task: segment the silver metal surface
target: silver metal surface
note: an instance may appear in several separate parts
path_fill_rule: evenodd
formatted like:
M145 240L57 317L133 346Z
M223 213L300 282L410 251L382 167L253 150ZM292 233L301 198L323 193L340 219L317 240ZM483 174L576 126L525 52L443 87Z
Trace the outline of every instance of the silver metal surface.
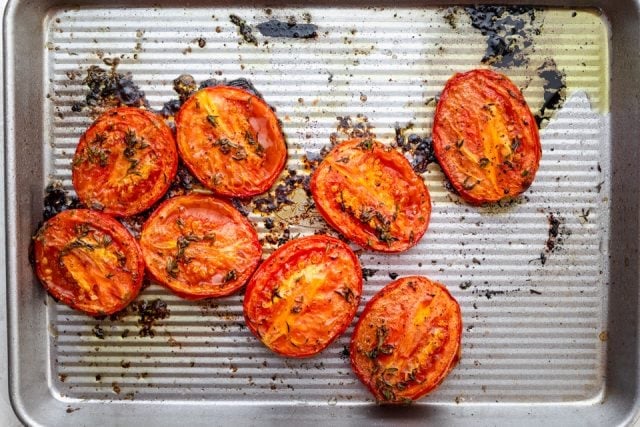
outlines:
M72 112L73 103L84 100L83 76L90 65L103 65L103 58L120 58L119 72L131 72L155 110L174 96L171 80L185 72L197 79L248 77L276 109L289 143L289 168L305 173L302 156L314 157L336 131L337 117L351 116L354 122L367 120L380 141L392 142L396 123L422 136L431 132L435 97L451 74L479 66L487 41L460 12L454 29L445 19L446 9L411 5L373 8L293 7L282 8L166 7L123 9L96 2L92 8L35 7L16 1L7 11L6 123L9 316L11 395L16 412L26 423L47 425L112 423L169 424L182 419L190 424L273 422L294 418L302 423L381 423L385 421L536 425L544 419L548 425L622 424L635 414L637 367L625 378L618 366L638 361L633 339L638 311L624 305L637 300L637 173L633 168L633 141L614 138L622 132L637 131L638 123L622 115L633 114L616 96L625 65L636 71L638 65L608 59L619 55L616 34L637 41L637 29L613 25L623 18L614 9L602 16L587 10L548 10L535 12L542 32L536 35L527 66L503 69L523 91L533 111L541 107L544 88L536 69L550 56L567 76L567 100L541 131L543 158L534 184L518 202L505 207L473 208L445 189L441 170L434 164L423 174L433 200L432 220L428 232L416 248L399 255L360 254L362 266L378 271L365 283L363 305L394 275L422 274L446 284L462 306L464 328L462 361L437 391L409 408L378 408L351 372L348 359L342 353L352 328L319 356L301 361L271 355L243 326L240 295L204 303L187 302L152 284L139 298L166 300L172 315L154 325L155 337L139 337L136 315L115 321L95 321L49 299L32 274L27 258L29 239L41 217L43 187L57 179L70 191L70 162L79 136L91 121L86 111ZM307 12L318 29L317 40L265 38L254 29L259 46L243 42L228 16L233 12L253 25L271 19L304 21ZM311 234L321 221L300 225L290 218L291 236ZM547 250L551 215L560 221L555 250ZM251 214L261 236L266 235L262 216ZM106 336L100 340L92 330L99 323ZM638 87L625 87L637 96ZM628 4L637 15L637 4Z

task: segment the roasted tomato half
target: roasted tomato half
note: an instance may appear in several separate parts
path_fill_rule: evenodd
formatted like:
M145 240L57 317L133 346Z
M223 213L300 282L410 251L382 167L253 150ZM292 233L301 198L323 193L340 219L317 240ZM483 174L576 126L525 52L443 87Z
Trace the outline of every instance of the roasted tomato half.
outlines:
M290 241L275 251L257 270L247 286L243 306L246 323L252 333L274 352L289 357L306 357L319 353L344 331L351 322L356 312L362 291L362 275L359 262L353 251L344 243L337 239L320 234Z
M372 139L353 139L337 145L323 160L313 175L311 181L311 191L318 210L329 224L349 239L363 247L384 252L401 252L416 244L426 231L429 222L431 209L429 193L421 177L415 174L409 163L399 152Z
M535 120L521 92L506 76L489 70L479 69L455 75L447 82L436 108L433 129L433 148L439 163L455 190L469 203L481 204L519 195L531 185L539 166L541 155L541 145Z
M72 175L73 185L81 201L90 208L102 211L115 216L129 216L143 211L149 208L164 195L177 172L178 158L175 140L170 129L159 116L141 109L128 107L123 107L110 110L100 116L81 137L74 156L72 166Z
M262 193L269 189L284 167L287 155L286 144L277 119L272 109L260 98L242 89L224 86L201 89L185 102L176 116L176 126L178 149L183 160L192 173L207 187L217 194L225 196L246 197Z
M151 215L143 226L140 241L146 266L155 280L164 285L176 294L187 299L197 299L226 296L242 287L254 271L260 261L262 250L256 233L250 222L229 203L207 195L192 194L169 199L160 205Z
M458 362L461 344L462 321L459 305L443 285L418 276L411 276L396 280L385 287L369 301L360 317L352 336L350 351L352 367L359 378L373 394L378 401L384 403L408 403L425 395L438 386Z
M57 300L73 308L94 316L111 314L121 310L136 298L140 290L144 272L144 263L141 251L136 241L120 223L106 214L84 209L64 211L49 219L39 230L34 238L34 248L35 268L37 276L48 292Z

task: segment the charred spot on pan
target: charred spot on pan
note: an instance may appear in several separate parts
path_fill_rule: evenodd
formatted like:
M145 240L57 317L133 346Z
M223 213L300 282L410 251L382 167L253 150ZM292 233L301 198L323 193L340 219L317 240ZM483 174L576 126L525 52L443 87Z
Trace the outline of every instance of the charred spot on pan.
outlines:
M102 325L97 324L92 328L92 332L95 337L99 339L104 340L105 338L105 333L101 326Z
M485 297L488 299L492 299L494 296L499 295L504 295L508 292L507 291L501 290L495 290L485 289L483 290L479 289L475 289L471 292L474 294Z
M279 21L279 20L272 19L270 20L256 25L256 27L263 36L281 38L302 38L304 39L317 38L317 31L318 27L315 25L310 23L302 24L298 24L295 19L291 19L286 22Z
M378 270L374 269L366 268L362 268L362 275L364 280L367 281L368 281L368 279L372 277L376 274Z
M248 217L250 213L250 212L247 207L245 202L238 198L231 198L230 201L231 203L243 216Z
M251 202L255 211L264 214L269 214L287 205L292 205L296 203L290 197L296 190L300 188L304 190L307 196L311 197L310 186L310 175L304 174L298 174L296 170L288 169L284 177L280 179L277 185L265 195L254 198Z
M336 131L347 139L362 138L372 138L376 136L373 132L373 127L369 122L367 117L361 114L357 114L355 120L348 116L341 117L341 116L336 117L337 121ZM335 138L341 137L340 135L336 135Z
M398 124L395 128L395 144L409 161L413 169L417 173L423 173L427 171L427 168L430 163L438 163L435 156L431 137L423 137L412 133L406 136L406 132L413 126L410 124L402 129Z
M186 74L182 74L173 80L173 87L174 91L178 94L181 103L185 102L197 89L198 87L192 75Z
M463 290L465 290L471 287L472 283L469 279L468 281L463 282L459 284L459 288Z
M347 346L343 346L343 348L341 352L340 353L340 358L343 360L349 360L350 358L350 351L348 347Z
M464 10L471 20L471 26L477 29L486 37L487 48L481 62L486 64L490 64L496 67L509 67L526 65L529 61L529 54L533 49L533 36L540 34L542 24L536 20L536 9L529 6L501 6L484 5L480 6L465 7Z
M460 18L458 16L460 9L459 7L451 7L444 9L445 13L443 17L446 23L453 29L457 29L458 18Z
M69 195L67 191L63 189L62 184L58 181L51 182L46 188L45 192L43 214L43 218L45 221L51 218L61 212L70 209L80 208L82 205L77 197Z
M241 36L245 42L253 44L257 46L258 42L256 38L252 33L252 29L250 25L246 23L246 21L236 15L232 14L229 17L231 22L238 27L238 31Z
M221 86L227 86L239 88L244 90L263 100L265 100L263 96L256 88L251 81L245 78L239 78L227 81L228 80L217 80L213 78L204 81L200 84L199 89L210 87ZM275 110L271 105L270 107L275 111Z
M561 246L565 240L571 233L569 229L564 226L564 218L558 216L553 213L549 213L547 216L548 228L548 236L543 249L537 259L530 260L530 262L540 261L541 265L545 265L550 255L561 249Z
M133 303L129 306L131 311L139 316L137 323L140 328L139 332L139 336L144 337L149 337L153 338L155 335L153 328L158 320L165 319L170 316L170 311L165 302L159 299L154 300L149 302L145 300L137 301Z
M87 71L87 75L83 82L90 90L85 97L86 105L92 108L92 113L96 115L101 113L105 110L117 106L122 105L134 107L144 107L149 108L149 104L144 93L133 80L131 74L123 74L116 71L116 62L114 66L108 71L98 66L90 66Z
M168 101L164 103L162 108L160 112L160 114L166 118L175 116L175 115L179 110L182 104L179 99L174 99Z
M566 98L566 74L557 68L556 62L551 58L547 58L541 66L536 70L538 75L543 81L543 102L538 113L537 111L534 116L539 129L544 121L549 119L554 112L562 107Z

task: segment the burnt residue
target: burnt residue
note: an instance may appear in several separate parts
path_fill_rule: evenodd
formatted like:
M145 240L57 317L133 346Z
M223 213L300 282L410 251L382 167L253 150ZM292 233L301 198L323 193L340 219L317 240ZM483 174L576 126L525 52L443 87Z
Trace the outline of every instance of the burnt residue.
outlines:
M469 17L472 26L480 31L486 38L487 47L481 62L496 67L506 67L526 65L529 60L528 56L533 47L533 35L540 34L541 23L536 22L536 9L528 6L501 6L484 5L480 6L465 7L464 10ZM450 10L446 16L451 16L456 12ZM452 19L447 19L451 26Z
M465 290L471 287L472 285L472 281L471 283L470 279L459 284L459 288L463 290Z
M99 339L104 340L105 338L105 333L101 326L102 325L97 324L92 328L92 332L95 337Z
M340 358L343 360L350 360L350 351L348 347L347 346L343 346L343 348L341 352L340 353Z
M248 217L250 213L250 212L245 204L241 199L237 198L231 198L230 201L231 203L243 216Z
M423 173L427 171L427 168L430 163L437 163L433 148L433 142L431 137L423 137L414 133L406 134L410 127L401 128L398 124L395 128L395 144L400 149L410 162L412 167L416 173Z
M549 213L547 216L548 228L548 235L543 250L540 254L539 259L542 265L545 265L550 255L555 252L561 249L561 245L564 243L565 239L571 232L564 226L564 218L560 217L553 213Z
M456 7L450 7L445 10L444 20L453 29L457 29L458 19L458 15L460 8Z
M118 106L144 107L149 108L149 104L146 99L145 94L134 82L130 73L123 74L116 71L116 62L109 71L97 66L92 66L88 68L86 77L83 82L90 89L85 97L85 102L87 106L91 108L93 116L102 113L104 110Z
M372 277L376 274L378 270L374 269L366 268L362 268L362 275L364 280L367 281L368 281L368 279Z
M160 114L166 118L175 116L182 104L179 99L174 99L168 101L164 103L162 109L160 110Z
M362 138L375 137L375 133L373 131L373 127L369 122L367 117L359 113L354 120L349 116L340 117L342 116L335 117L338 122L336 128L337 133L331 134L330 138L333 142L334 139L345 138L351 139L358 138Z
M318 37L317 31L318 27L316 25L308 23L304 24L299 24L293 19L289 19L286 23L278 20L273 19L266 22L261 23L255 26L263 36L282 38L301 38L306 39Z
M45 192L43 214L43 218L45 221L51 218L61 212L70 209L78 208L82 206L78 198L74 196L70 196L67 191L63 189L62 184L58 181L54 181L46 187Z
M163 300L157 299L151 301L144 300L136 301L129 306L129 311L138 315L139 317L137 323L140 328L139 333L139 337L149 337L153 338L155 336L155 332L153 328L158 320L165 319L170 316L170 311L167 305Z
M204 188L197 179L184 164L181 159L179 161L176 175L172 181L168 190L164 197L162 198L161 202L169 198L187 194L194 190L196 188L202 189Z
M539 111L535 115L535 119L538 126L540 128L544 120L548 120L554 112L562 107L566 98L566 74L557 68L556 62L551 58L547 58L541 66L536 70L538 75L543 81L544 94L543 95L544 99Z
M292 205L296 203L290 197L293 192L297 189L302 188L308 197L311 197L310 184L310 175L304 174L299 174L296 170L288 169L285 175L274 188L265 195L254 198L251 203L254 207L254 211L265 214L269 214L287 205Z
M494 296L499 295L503 295L507 293L506 291L502 290L498 290L482 289L484 290L478 289L473 289L472 293L485 297L488 299L492 299Z
M212 78L204 81L200 84L200 89L208 87L223 86L227 86L239 88L243 89L256 96L264 100L264 98L260 92L256 88L252 83L252 82L245 78L240 78L229 80L217 80ZM270 106L274 111L274 108Z
M556 245L559 233L559 228L561 223L558 217L557 217L552 213L550 213L547 218L549 223L548 236L545 246L545 249L550 252L554 250Z
M195 80L192 75L186 74L182 74L173 80L173 89L179 96L180 103L184 103L191 95L197 91L198 86Z
M310 172L314 171L335 145L347 140L357 138L375 138L374 128L369 122L367 117L358 113L354 120L351 116L340 116L336 117L337 122L336 127L336 132L331 132L329 139L331 144L323 146L318 155L313 156L309 153L303 156L302 161L306 169Z
M166 303L160 299L156 299L151 301L144 300L134 301L122 310L109 316L104 316L98 320L106 322L116 323L129 316L138 316L137 323L139 329L138 335L141 337L149 337L154 338L155 332L153 328L159 320L165 319L170 316L170 311ZM97 324L92 331L98 338L103 339L105 335L101 324ZM129 331L127 328L120 337L127 338L129 335Z
M236 15L232 14L229 17L231 22L238 27L238 32L242 37L245 42L253 44L257 46L258 42L256 38L252 33L252 29L250 25L246 23L246 21Z

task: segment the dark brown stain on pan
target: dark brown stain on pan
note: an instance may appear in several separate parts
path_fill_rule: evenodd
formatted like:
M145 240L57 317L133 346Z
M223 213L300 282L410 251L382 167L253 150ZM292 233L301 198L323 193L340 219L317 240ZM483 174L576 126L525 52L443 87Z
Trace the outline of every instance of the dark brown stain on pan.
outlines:
M238 31L241 36L245 42L253 44L257 46L258 42L256 38L252 32L252 27L248 24L247 24L245 20L236 15L232 14L229 17L231 22L238 27Z
M423 137L414 133L407 134L412 126L411 124L402 129L398 124L395 128L395 144L410 162L413 169L418 174L426 172L429 164L437 162L433 149L431 137Z
M563 71L559 70L555 61L551 58L547 58L541 66L536 69L538 76L542 79L544 91L543 98L543 103L538 112L534 114L539 129L544 121L550 118L554 111L559 110L564 104L566 97L566 75Z
M98 66L89 66L84 83L88 89L84 102L75 102L71 108L75 111L81 111L85 106L90 108L90 116L95 117L110 108L124 105L134 107L142 107L149 108L149 104L144 93L134 81L131 74L123 74L116 71L118 61L114 61L110 70L106 70Z
M263 36L281 38L300 38L304 39L317 38L317 26L311 23L299 24L293 18L285 22L273 19L256 25L256 27Z
M529 61L528 54L533 46L533 35L540 34L541 25L536 19L536 9L529 6L498 6L485 5L481 6L465 7L464 10L471 21L471 25L478 30L486 37L486 50L481 62L496 67L509 67L526 65ZM450 11L445 17L451 26L455 29L454 20L451 16L454 12Z
M43 202L44 206L42 216L45 221L65 210L82 207L81 203L77 197L69 195L67 191L63 189L62 184L58 181L54 181L47 186L45 190L45 194Z

